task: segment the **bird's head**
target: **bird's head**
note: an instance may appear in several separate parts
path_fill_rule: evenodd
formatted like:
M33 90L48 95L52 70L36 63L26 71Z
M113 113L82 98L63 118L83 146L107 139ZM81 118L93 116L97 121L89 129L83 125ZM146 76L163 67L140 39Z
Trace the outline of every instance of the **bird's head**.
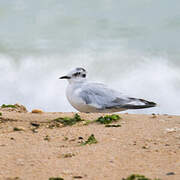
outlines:
M78 67L76 68L68 73L68 74L59 78L60 79L67 79L70 83L73 82L77 82L84 81L86 78L87 73L85 69L81 67Z

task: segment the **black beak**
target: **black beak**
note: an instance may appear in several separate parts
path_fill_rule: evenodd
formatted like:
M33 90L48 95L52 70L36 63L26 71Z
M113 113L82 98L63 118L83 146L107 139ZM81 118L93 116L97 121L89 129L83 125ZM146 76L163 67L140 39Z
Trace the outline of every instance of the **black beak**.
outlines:
M70 79L70 77L68 76L63 76L58 79Z

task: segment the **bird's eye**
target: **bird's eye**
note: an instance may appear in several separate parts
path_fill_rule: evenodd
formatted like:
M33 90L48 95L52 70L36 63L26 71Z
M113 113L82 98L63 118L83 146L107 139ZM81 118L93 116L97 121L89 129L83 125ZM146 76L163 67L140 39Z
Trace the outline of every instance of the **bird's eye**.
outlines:
M82 77L85 78L86 76L86 74L83 74Z
M78 72L74 74L75 77L80 75L80 72Z

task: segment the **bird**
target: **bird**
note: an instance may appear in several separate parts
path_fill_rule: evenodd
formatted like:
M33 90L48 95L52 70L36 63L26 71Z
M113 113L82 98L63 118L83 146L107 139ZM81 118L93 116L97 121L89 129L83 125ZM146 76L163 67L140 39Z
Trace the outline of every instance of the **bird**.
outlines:
M145 100L127 96L120 92L116 90L114 90L105 85L101 83L89 82L87 80L87 72L84 68L80 67L77 67L69 72L66 76L62 76L58 79L67 79L69 83L68 84L66 91L66 96L69 102L74 108L80 112L89 113L109 113L118 112L131 109L139 109L155 107L156 103Z

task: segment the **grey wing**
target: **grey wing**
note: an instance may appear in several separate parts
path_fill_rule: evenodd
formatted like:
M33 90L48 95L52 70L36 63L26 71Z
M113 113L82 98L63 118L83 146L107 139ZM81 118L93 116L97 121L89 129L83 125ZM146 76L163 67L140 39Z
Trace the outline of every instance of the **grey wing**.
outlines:
M94 83L88 83L90 84L86 84L82 89L80 93L80 96L86 104L91 105L97 108L98 109L116 108L120 108L127 104L131 101L129 98L117 91L111 89L102 84Z

